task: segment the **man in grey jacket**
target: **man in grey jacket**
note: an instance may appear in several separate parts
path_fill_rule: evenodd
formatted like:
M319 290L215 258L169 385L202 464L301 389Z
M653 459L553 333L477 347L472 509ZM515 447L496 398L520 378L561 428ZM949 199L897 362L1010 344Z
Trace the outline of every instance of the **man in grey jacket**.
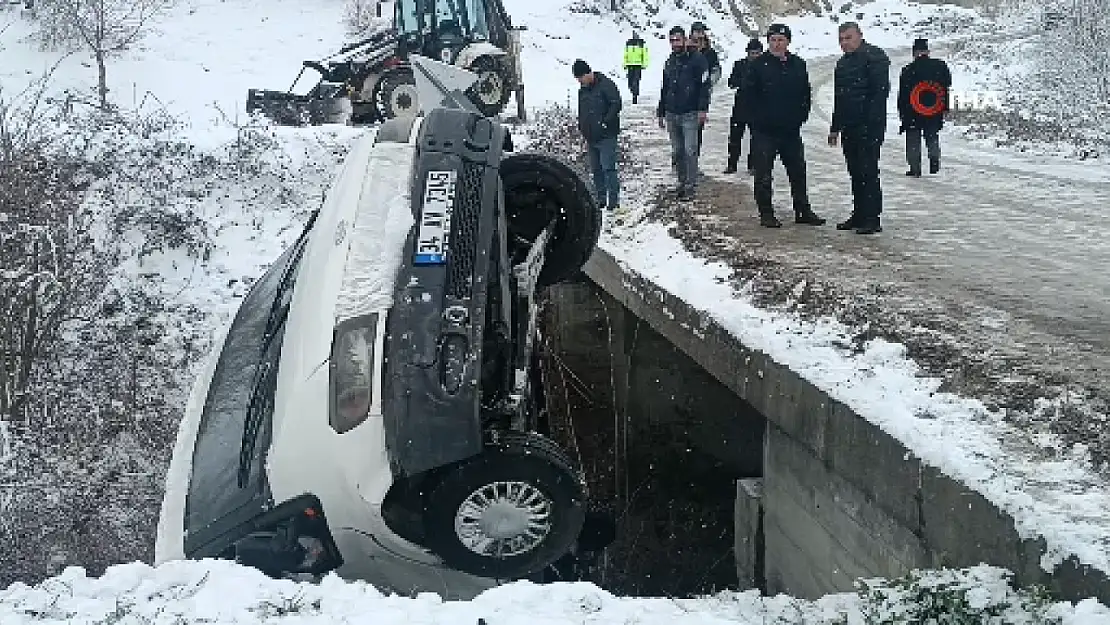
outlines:
M707 119L711 88L710 69L704 55L697 51L688 49L685 31L678 25L669 31L669 42L673 51L664 66L660 98L656 111L659 127L668 129L673 156L676 166L679 184L677 190L677 197L682 200L691 200L695 197L698 179L699 128Z

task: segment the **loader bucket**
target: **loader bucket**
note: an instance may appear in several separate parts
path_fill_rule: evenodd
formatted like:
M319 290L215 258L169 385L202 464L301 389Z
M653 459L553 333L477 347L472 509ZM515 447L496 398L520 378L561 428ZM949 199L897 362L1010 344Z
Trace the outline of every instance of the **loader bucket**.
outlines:
M350 117L351 105L349 99L337 89L326 95L314 92L308 95L299 95L282 91L259 89L249 89L246 104L247 114L259 113L279 125L292 126L318 125L328 123L346 123Z

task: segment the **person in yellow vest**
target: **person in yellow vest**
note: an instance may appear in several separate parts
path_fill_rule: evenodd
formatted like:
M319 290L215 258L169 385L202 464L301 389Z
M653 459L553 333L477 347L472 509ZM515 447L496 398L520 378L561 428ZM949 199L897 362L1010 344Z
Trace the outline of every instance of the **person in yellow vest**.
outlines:
M633 105L638 102L639 89L642 71L648 67L648 51L645 41L634 31L632 37L627 40L623 58L623 67L627 73L628 87L631 93Z

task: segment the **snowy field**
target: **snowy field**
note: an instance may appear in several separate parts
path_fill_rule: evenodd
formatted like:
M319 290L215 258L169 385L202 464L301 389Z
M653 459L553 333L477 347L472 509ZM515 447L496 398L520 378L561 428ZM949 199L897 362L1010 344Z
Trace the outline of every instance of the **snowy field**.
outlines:
M1085 563L1110 572L1110 498L1078 450L1065 450L1050 464L1027 463L1004 447L1000 420L975 401L936 392L939 381L920 378L900 346L875 340L856 356L840 348L848 330L831 322L817 325L759 309L724 284L719 269L692 257L658 225L636 230L610 227L601 244L633 269L688 300L754 347L789 365L913 448L925 460L974 487L1015 517L1022 536L1044 535L1049 545L1046 569L1073 553ZM0 623L99 621L121 609L142 622L193 622L222 613L226 623L273 622L455 622L482 617L490 624L524 622L760 622L805 612L816 623L854 600L835 596L813 605L746 595L685 603L611 598L586 585L571 585L548 591L520 584L496 590L469 604L443 604L432 598L385 598L364 587L329 581L319 588L267 581L224 564L167 566L155 573L135 564L117 569L100 582L67 575L31 590L18 585L0 594ZM244 136L242 105L249 87L285 88L304 59L322 58L344 41L341 0L268 0L264 5L246 0L187 0L180 2L147 39L107 67L112 99L124 106L162 107L185 124L178 135L206 155L227 152ZM329 127L304 129L258 128L249 132L268 141L264 172L222 177L197 204L187 179L176 179L172 202L203 220L211 248L203 260L182 252L160 252L123 264L120 280L156 273L160 294L171 300L166 325L209 335L226 322L246 288L292 239L359 129ZM659 87L659 69L667 51L662 35L670 25L705 20L726 52L721 61L727 69L748 39L730 26L731 14L713 9L714 2L663 3L647 26L587 13L569 13L559 0L508 0L507 7L517 23L526 26L525 69L530 107L574 103L575 86L568 65L579 56L618 79L621 46L636 25L650 38L654 69L646 74L642 93L651 98ZM918 35L940 41L984 29L965 9L881 0L857 8L868 40L883 46L906 46ZM59 56L38 51L30 40L30 25L12 10L0 13L0 79L4 95L16 92L56 62ZM808 57L836 53L835 22L825 15L784 19L795 31L795 48ZM83 55L71 55L59 64L50 88L89 94L96 72ZM187 388L195 365L172 373ZM302 610L281 609L300 592ZM649 0L631 1L648 13ZM242 589L229 597L226 587Z
M684 600L616 597L588 583L535 584L520 582L497 587L468 602L445 602L438 595L387 596L362 583L347 583L331 575L317 585L271 580L255 571L223 561L173 562L155 569L138 563L113 567L101 578L89 578L75 567L33 588L18 583L0 593L0 621L6 625L200 625L294 625L615 625L856 625L880 623L924 623L937 616L936 605L945 605L951 623L1025 625L1104 625L1110 623L1110 609L1090 599L1077 604L1048 602L1042 596L1015 593L1007 586L1003 571L986 567L907 578L901 584L869 579L857 593L830 595L809 603L784 596L762 597L755 591Z

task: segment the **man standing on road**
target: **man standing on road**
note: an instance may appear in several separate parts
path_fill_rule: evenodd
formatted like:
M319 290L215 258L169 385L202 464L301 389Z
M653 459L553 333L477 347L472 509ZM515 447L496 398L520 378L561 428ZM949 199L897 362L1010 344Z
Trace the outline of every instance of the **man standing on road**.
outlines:
M782 24L772 24L767 33L768 51L751 61L750 68L743 77L741 87L749 107L751 132L750 146L755 168L754 193L760 216L760 224L765 227L778 228L783 224L775 217L772 201L772 173L776 156L781 158L790 183L796 224L823 225L826 221L813 212L809 203L806 179L806 165L800 127L808 120L812 103L812 90L805 61L788 51L791 35L789 27Z
M763 53L763 45L758 39L752 38L746 48L747 57L735 61L728 82L728 87L735 89L734 104L730 119L730 129L728 139L728 157L727 166L724 173L729 174L736 172L741 151L741 144L748 122L749 115L742 86L743 79L753 60L758 58ZM754 166L753 153L749 147L747 163L747 170L750 175L754 175Z
M887 103L890 90L890 60L883 50L863 40L860 28L856 22L846 22L839 27L839 42L844 55L838 60L834 73L834 108L828 141L830 147L841 143L852 186L853 210L850 217L836 226L838 230L853 230L860 234L873 234L881 231L880 218L882 203L878 164L886 129Z
M669 31L669 40L672 51L664 66L660 98L656 111L659 127L663 128L666 123L679 182L677 193L680 200L690 200L695 197L698 178L698 127L706 122L710 96L710 71L704 56L698 52L688 49L684 30L678 25Z
M622 100L616 84L602 73L593 71L585 61L577 59L572 66L573 74L580 84L578 99L578 127L588 145L588 156L599 206L619 210L620 183L617 168L617 141L620 123L619 117L622 106Z
M948 109L948 97L952 81L950 70L944 61L929 57L928 40L919 38L913 44L914 60L901 71L897 104L901 121L900 132L906 132L906 154L909 167L906 176L921 177L921 143L923 134L928 153L931 174L936 174L940 167L940 152L939 132L943 125L944 114Z
M623 59L623 67L627 74L627 82L632 98L632 104L638 103L642 71L648 67L648 51L645 41L634 31L632 37L626 41Z
M722 74L722 70L717 52L710 44L707 29L703 22L697 21L691 27L689 42L690 47L704 55L709 68L710 93L719 80ZM703 137L705 122L699 123L698 132L698 150L699 158Z

